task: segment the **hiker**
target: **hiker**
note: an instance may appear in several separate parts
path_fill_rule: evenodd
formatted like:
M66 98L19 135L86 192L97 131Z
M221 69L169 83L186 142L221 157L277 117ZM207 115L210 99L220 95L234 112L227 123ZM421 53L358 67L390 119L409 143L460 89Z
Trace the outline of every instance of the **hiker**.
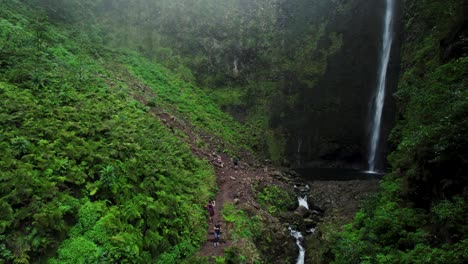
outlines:
M218 247L219 246L219 242L221 234L221 225L219 221L218 220L214 227L214 247Z
M237 170L239 162L239 158L236 156L235 155L232 159L232 162L234 166L234 170L235 169Z
M216 158L216 162L219 167L224 167L224 164L222 160L221 156L217 155Z
M209 200L209 202L207 206L206 205L208 212L209 210L209 221L212 222L213 222L213 217L215 214L213 202L212 200Z

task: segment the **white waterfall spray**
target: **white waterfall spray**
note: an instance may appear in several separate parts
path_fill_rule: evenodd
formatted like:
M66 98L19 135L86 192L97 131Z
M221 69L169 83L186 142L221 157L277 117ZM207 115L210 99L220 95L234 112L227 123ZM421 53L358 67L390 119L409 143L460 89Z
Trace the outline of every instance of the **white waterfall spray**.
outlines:
M298 197L298 200L299 206L302 206L306 208L306 209L310 209L309 208L307 200L307 196L302 197L304 198Z
M236 58L233 62L233 72L234 76L237 76L239 74L238 65L238 59Z
M299 255L296 264L304 264L305 258L305 250L303 246L302 245L303 237L301 233L292 229L293 228L289 227L290 232L291 236L292 236L296 238L296 243L299 249Z
M389 62L393 38L393 23L395 0L386 0L386 9L384 25L383 39L379 71L377 92L374 103L375 110L371 125L371 133L369 155L368 159L369 171L374 172L376 168L376 158L378 145L380 136L381 120L384 102L387 71Z
M305 249L302 245L304 238L302 234L298 231L294 230L290 227L289 228L290 234L296 239L296 243L299 249L299 256L298 256L296 264L304 264L305 262ZM306 208L306 209L310 209L309 208L307 201L307 196L304 196L304 198L298 197L299 207L302 206ZM315 232L315 229L311 229L310 232Z

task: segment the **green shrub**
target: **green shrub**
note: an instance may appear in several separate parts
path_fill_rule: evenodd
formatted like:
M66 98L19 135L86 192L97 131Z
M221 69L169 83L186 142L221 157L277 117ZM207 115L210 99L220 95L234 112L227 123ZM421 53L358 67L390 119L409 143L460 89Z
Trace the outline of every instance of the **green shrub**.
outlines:
M259 227L260 223L259 219L255 216L249 217L245 211L239 210L231 203L228 203L223 205L222 215L225 222L233 226L233 229L230 230L231 239L236 240L243 238L253 238L258 235Z
M33 8L17 0L2 1L0 25L0 137L0 172L2 176L0 192L0 255L9 263L43 262L54 252L58 252L48 260L54 263L148 263L158 258L184 261L203 243L206 231L205 211L202 206L211 194L215 184L214 173L207 162L199 160L192 154L189 146L149 113L149 108L129 96L134 83L144 83L136 77L116 78L129 66L116 63L115 58L131 58L134 67L149 67L141 70L151 80L158 78L157 84L164 84L167 92L181 84L194 92L188 98L179 94L173 99L196 108L200 115L210 120L208 112L223 116L213 103L196 92L196 88L182 81L165 69L136 55L100 46L95 27L86 29L51 23L37 5ZM239 133L218 126L221 135L233 137ZM206 108L191 103L191 99L206 104ZM4 56L3 52L7 52L12 55ZM234 128L240 126L232 122Z
M264 186L257 194L257 200L263 207L267 209L270 214L278 215L289 210L289 209L294 208L296 204L296 200L292 197L295 197L286 190L282 189L276 186Z

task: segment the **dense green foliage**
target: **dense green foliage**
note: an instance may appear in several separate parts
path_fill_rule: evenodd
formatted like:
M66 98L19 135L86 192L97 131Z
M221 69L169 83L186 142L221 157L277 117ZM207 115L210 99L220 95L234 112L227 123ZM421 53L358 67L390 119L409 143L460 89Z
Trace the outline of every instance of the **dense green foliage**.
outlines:
M246 212L238 209L232 204L225 204L222 211L222 216L225 223L225 230L228 229L230 235L228 239L232 240L234 246L226 251L225 262L228 263L261 263L261 259L255 245L253 244L256 239L261 239L261 226L262 224L258 215L250 215Z
M89 28L89 22L101 25L95 32L108 46L136 50L151 62L156 61L172 70L180 81L199 85L207 90L212 98L225 110L244 122L249 129L249 142L257 152L277 163L286 158L288 146L298 144L308 151L314 146L305 138L310 128L304 129L304 124L309 122L311 114L330 110L330 106L340 105L339 98L311 108L311 98L317 97L318 83L325 73L330 59L342 48L344 40L341 32L329 25L348 9L358 8L358 1L296 0L292 1L264 0L247 1L243 0L135 0L130 3L124 0L28 0L24 2L42 6L51 22L78 25L81 30Z
M297 202L294 200L292 195L286 190L276 186L266 186L259 190L257 195L257 199L262 206L265 207L270 214L277 215L285 212L289 210L297 207Z
M235 240L243 238L252 238L256 234L255 230L258 229L258 222L254 220L250 219L246 212L238 209L232 204L225 204L222 213L224 221L233 226L233 228L231 231L231 238Z
M122 57L122 62L138 77L147 85L154 88L156 92L155 103L165 109L171 110L176 114L182 117L194 127L214 135L221 139L226 148L221 149L218 151L227 151L227 146L239 150L248 149L249 135L238 123L234 121L232 117L221 111L217 105L207 95L207 93L199 89L195 86L180 79L177 75L173 75L167 70L161 67L157 68L149 61L142 57L134 55Z
M280 161L285 157L286 143L291 140L288 135L294 134L294 138L305 121L301 116L311 110L308 99L316 88L318 80L324 73L327 66L327 60L341 48L343 42L341 34L327 31L328 22L323 18L332 17L348 8L349 4L338 1L306 0L285 1L271 0L246 1L242 0L194 0L188 1L161 0L157 1L137 0L130 4L126 1L97 0L92 3L85 1L79 9L85 9L80 14L94 13L93 19L104 27L103 35L112 46L137 49L147 58L155 60L176 72L180 79L207 88L213 99L223 108L245 123L253 132L250 140L258 152L275 161ZM56 8L50 8L49 13L59 21L64 19L57 15Z
M152 107L174 105L171 114L189 121L200 131L211 131L227 143L241 142L241 134L230 117L218 110L197 87L180 80L178 76L134 53L108 48L99 28L90 26L84 27L75 21L91 17L86 10L94 1L23 1L38 4L46 10L47 15L36 6L32 8L20 1L4 0L0 12L0 144L2 150L0 161L1 186L0 199L0 263L17 263L42 262L48 260L52 263L177 263L195 252L204 238L206 229L204 204L214 188L214 174L209 165L193 156L182 135L172 132L152 115ZM140 87L148 87L155 99L146 106L135 99Z
M402 75L396 96L399 104L400 118L391 138L397 149L388 157L393 170L382 183L383 192L357 214L353 223L345 227L344 231L337 237L332 248L336 263L464 263L468 261L468 226L466 220L468 216L467 166L468 140L468 125L466 117L468 113L468 67L466 25L466 11L463 7L464 1L455 0L449 1L426 0L422 1L409 0L404 2L405 39L403 44L402 61Z
M401 184L394 180L385 180L382 185L383 193L358 213L353 223L346 226L332 247L336 259L334 263L462 263L466 262L466 257L468 253L466 248L468 241L466 237L468 231L465 220L468 215L468 208L463 198L457 196L451 201L446 200L434 205L430 212L422 209L405 206L406 202L401 197Z
M358 1L196 0L192 1L104 0L1 0L0 21L0 263L191 263L208 261L193 256L206 235L204 203L214 190L214 174L209 165L192 155L184 134L176 127L168 126L154 116L165 114L190 128L200 148L211 142L219 142L217 151L232 154L249 146L275 161L282 161L288 144L295 142L299 154L309 113L338 108L342 103L338 98L316 108L311 102L332 57L343 47L343 31L333 31L329 25L337 15L358 8ZM467 186L468 121L466 8L462 0L407 0L403 2L405 37L402 50L402 74L396 95L400 117L391 137L394 150L388 159L393 170L382 183L383 191L356 215L356 219L339 234L324 234L330 249L324 260L339 263L460 263L468 261ZM223 218L234 246L214 261L218 263L260 262L273 242L264 225L268 217L227 204L223 209ZM280 188L267 186L258 191L258 200L272 215L286 210L295 201ZM243 129L232 117L219 110L213 101L247 124L250 130Z

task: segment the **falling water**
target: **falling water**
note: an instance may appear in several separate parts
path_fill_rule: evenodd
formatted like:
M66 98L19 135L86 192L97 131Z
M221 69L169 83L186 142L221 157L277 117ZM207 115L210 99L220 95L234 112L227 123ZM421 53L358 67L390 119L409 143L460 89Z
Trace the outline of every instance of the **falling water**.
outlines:
M302 137L299 136L298 138L297 145L297 157L296 155L297 165L299 167L301 167L301 153L302 141Z
M306 208L306 209L310 209L309 208L307 201L307 196L302 197L304 198L298 197L298 200L299 206L302 206Z
M380 67L379 68L379 74L377 90L377 95L374 102L375 111L371 125L371 133L369 156L368 160L369 166L369 171L374 172L376 168L376 164L375 163L378 144L379 142L382 112L384 103L386 79L387 72L393 38L392 33L393 16L394 12L394 0L386 0L386 10L383 38Z
M304 264L305 258L305 249L302 245L303 239L304 241L303 235L298 231L294 230L290 227L289 226L290 234L296 239L296 243L299 249L299 255L296 264ZM307 201L307 196L303 197L305 198L298 197L299 207L302 206L308 209L309 209L309 207ZM315 229L309 231L311 232L315 232Z
M292 229L293 228L289 227L290 232L291 236L292 236L296 238L296 243L299 249L299 255L296 264L304 264L305 258L305 250L303 246L302 245L303 237L301 233Z
M239 74L238 65L238 59L236 58L233 62L233 72L234 76L237 76Z

